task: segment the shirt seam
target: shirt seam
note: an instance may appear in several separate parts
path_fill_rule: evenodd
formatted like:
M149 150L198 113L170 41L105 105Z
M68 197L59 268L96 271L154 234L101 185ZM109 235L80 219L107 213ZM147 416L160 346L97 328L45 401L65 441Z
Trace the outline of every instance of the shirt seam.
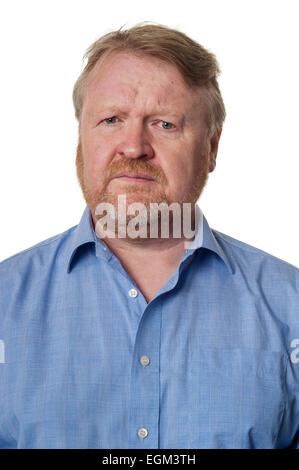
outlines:
M244 251L249 252L258 256L266 255L268 257L272 258L276 261L278 261L287 265L288 266L294 267L297 271L299 271L298 267L280 258L259 248L253 247L247 247L241 246L237 243L230 240L227 240L221 233L216 230L213 229L213 232L216 232L219 237L223 242L238 248Z
M277 447L277 444L280 432L282 428L283 420L286 414L287 402L287 387L286 383L287 379L287 367L288 357L285 353L281 353L283 354L284 366L283 387L284 401L284 405L281 411L278 428L274 440L274 449L278 448Z
M74 231L77 227L78 226L74 226L66 230L66 231L54 236L49 240L50 239L47 239L21 251L21 252L15 254L5 259L0 262L0 265L15 258L24 254L30 251L32 251L40 247L42 247L50 244L53 243L66 234L69 234Z

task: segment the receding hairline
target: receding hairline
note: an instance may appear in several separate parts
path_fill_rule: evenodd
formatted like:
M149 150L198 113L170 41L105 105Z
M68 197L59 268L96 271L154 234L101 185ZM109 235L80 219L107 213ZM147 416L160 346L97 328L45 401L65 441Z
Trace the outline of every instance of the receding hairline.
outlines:
M92 85L92 80L96 80L95 74L100 74L100 68L106 63L109 58L116 57L122 55L137 57L141 59L152 59L158 62L163 62L164 64L172 66L178 73L183 83L191 90L195 93L199 99L204 105L206 107L205 114L207 114L207 110L209 103L208 89L207 85L191 85L186 79L176 64L169 61L165 59L164 60L157 56L150 55L137 50L127 48L122 50L108 50L103 54L89 71L86 76L83 84L82 97L82 110L84 106L85 96L86 90L88 86ZM115 110L118 106L114 106ZM207 122L209 118L206 116Z
M123 49L114 49L105 51L94 64L92 68L87 71L82 82L82 87L81 91L82 95L81 95L84 100L84 94L86 86L89 85L95 73L100 73L100 68L106 63L108 59L119 56L129 56L136 57L140 59L151 60L164 63L166 65L172 66L178 73L183 82L192 90L196 91L200 89L207 88L207 84L202 84L202 85L191 83L184 75L176 63L152 54L137 50L128 48Z
M83 103L83 96L86 83L92 71L103 58L115 53L122 53L129 52L137 56L148 57L153 57L172 65L177 69L184 82L192 89L206 89L210 110L210 131L221 128L226 116L225 108L217 79L220 71L217 59L214 54L183 32L163 25L155 24L148 24L152 22L142 22L126 30L120 29L110 32L98 38L86 51L84 58L88 61L76 82L73 91L73 100L76 118L80 121Z

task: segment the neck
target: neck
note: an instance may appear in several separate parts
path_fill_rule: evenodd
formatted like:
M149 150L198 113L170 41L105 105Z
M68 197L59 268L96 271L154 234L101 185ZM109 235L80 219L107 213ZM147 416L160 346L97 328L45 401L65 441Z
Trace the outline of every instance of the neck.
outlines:
M194 234L193 237L184 237L177 238L173 237L163 238L118 238L106 236L103 241L120 261L123 267L135 282L137 286L143 294L144 298L149 302L175 271L179 265L186 249L188 248L194 239ZM96 233L98 231L98 226L96 220L93 220L93 225L97 227Z
M118 250L130 253L134 250L135 254L140 253L161 253L171 250L178 250L181 252L183 247L187 248L191 244L195 237L198 221L194 214L195 210L191 216L191 220L186 231L182 220L179 228L174 229L173 219L170 218L168 226L163 228L159 225L155 236L151 233L149 224L145 226L144 230L139 229L134 235L128 229L128 224L117 226L113 225L113 231L108 231L107 226L105 231L102 226L92 213L92 219L93 227L98 237L102 239L105 244L113 251Z

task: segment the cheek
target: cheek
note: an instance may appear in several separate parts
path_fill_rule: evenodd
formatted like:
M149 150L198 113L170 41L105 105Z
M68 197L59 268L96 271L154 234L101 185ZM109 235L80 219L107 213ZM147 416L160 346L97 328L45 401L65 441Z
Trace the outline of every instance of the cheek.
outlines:
M109 165L110 161L110 154L109 150L105 144L98 143L94 143L89 141L87 145L83 146L84 164L84 170L85 178L89 181L98 181L100 177L100 179L104 179L105 173Z
M182 165L180 162L176 162L176 165L173 161L173 164L169 168L165 168L165 173L167 181L167 188L166 192L168 197L172 200L180 200L184 196L190 185L189 174L189 170L187 170L186 165Z
M182 187L188 185L191 180L195 170L194 166L192 163L191 159L182 153L182 154L178 155L176 159L171 159L170 164L166 170L167 178L170 186Z

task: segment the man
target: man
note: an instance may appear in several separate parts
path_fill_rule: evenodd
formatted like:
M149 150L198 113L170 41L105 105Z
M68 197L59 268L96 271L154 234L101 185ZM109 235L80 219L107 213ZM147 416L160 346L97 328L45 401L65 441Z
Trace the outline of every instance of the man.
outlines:
M73 98L79 126L77 173L87 205L79 225L16 255L1 263L0 335L2 348L0 387L0 442L2 448L274 448L299 447L299 272L297 268L273 256L212 229L196 203L215 164L225 111L217 81L218 65L214 56L183 33L163 26L144 24L125 31L119 30L102 37L87 50L87 63L74 88Z

